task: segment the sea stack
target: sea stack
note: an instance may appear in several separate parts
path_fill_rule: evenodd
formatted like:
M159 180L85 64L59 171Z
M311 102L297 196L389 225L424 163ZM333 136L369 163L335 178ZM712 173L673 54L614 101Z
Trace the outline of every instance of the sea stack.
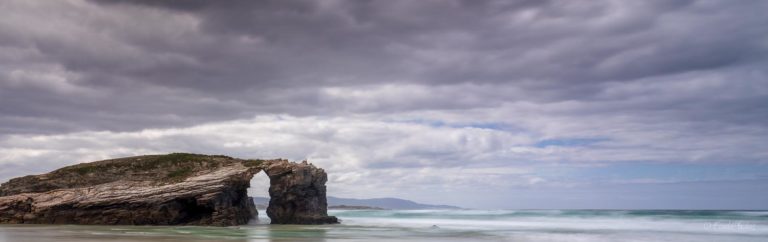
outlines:
M166 155L152 155L131 157L86 163L65 167L46 174L14 178L0 186L0 223L13 224L86 224L109 225L200 225L229 226L245 224L258 214L253 202L247 195L247 189L253 176L263 170L270 178L270 194L272 198L267 213L273 224L316 224L339 223L335 217L327 215L326 185L327 177L325 171L306 162L296 163L285 160L250 160L221 156L175 153Z

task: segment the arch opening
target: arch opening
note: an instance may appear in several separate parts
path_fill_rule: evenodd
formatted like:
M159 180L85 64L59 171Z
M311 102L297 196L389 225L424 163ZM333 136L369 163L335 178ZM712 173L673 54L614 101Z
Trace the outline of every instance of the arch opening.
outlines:
M266 212L271 198L269 194L270 180L264 171L260 171L251 178L247 192L247 194L252 200L258 212L255 218L250 221L249 224L269 224L271 221Z

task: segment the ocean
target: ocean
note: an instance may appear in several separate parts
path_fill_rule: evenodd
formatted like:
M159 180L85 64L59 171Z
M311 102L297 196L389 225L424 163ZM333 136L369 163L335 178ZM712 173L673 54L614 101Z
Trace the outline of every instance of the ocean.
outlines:
M233 227L158 226L93 226L71 225L0 225L0 242L22 241L26 242L49 241L65 242L84 241L104 241L117 242L150 241L178 242L185 241L394 241L586 241L593 242L616 241L768 241L768 211L667 210L330 210L329 214L339 217L343 223L336 225L268 225L268 219L262 213L258 222L248 225Z

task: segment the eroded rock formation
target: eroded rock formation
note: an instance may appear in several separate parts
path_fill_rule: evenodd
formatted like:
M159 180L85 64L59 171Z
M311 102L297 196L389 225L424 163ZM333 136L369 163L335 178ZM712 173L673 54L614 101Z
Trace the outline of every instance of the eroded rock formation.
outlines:
M283 160L245 160L222 156L213 156L189 154L171 154L133 157L87 163L66 167L46 174L20 177L0 185L0 223L27 224L101 224L144 225L210 225L225 226L245 224L257 214L253 201L247 195L246 190L249 186L251 177L264 169L271 179L270 194L273 198L268 209L272 223L300 223L304 224L337 223L336 217L327 216L325 189L326 174L323 170L305 163L294 163Z
M337 218L327 216L327 206L326 189L325 184L327 180L326 172L304 161L298 164L289 162L284 161L273 162L264 166L264 170L270 179L270 183L269 193L271 198L267 211L268 216L276 223L283 224L316 224L337 223Z

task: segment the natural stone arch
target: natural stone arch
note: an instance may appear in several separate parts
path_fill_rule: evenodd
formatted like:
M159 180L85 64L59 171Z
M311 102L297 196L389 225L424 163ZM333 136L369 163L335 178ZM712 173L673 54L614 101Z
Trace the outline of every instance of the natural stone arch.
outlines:
M327 215L325 187L327 176L323 170L305 162L296 163L285 160L245 160L222 156L213 156L190 154L169 154L131 157L80 164L59 169L50 173L16 178L0 185L0 223L59 224L121 224L144 225L213 225L224 226L246 224L257 212L254 204L247 194L247 190L254 175L263 170L270 178L270 204L266 212L274 224L304 224L337 223L337 218Z

